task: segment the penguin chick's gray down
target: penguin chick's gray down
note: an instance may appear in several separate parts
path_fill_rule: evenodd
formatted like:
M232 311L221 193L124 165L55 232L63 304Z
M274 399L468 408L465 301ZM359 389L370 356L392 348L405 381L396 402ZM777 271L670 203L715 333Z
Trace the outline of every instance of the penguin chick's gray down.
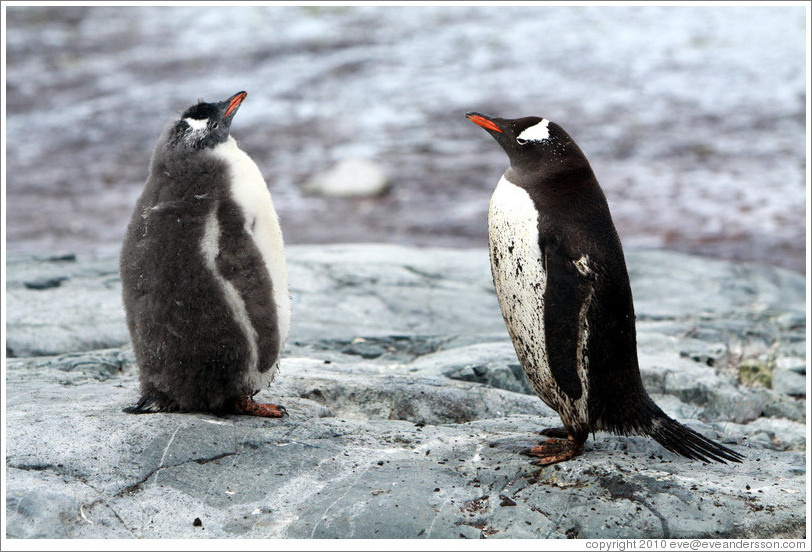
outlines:
M495 288L505 323L528 381L540 398L560 415L564 428L548 429L541 433L551 438L525 452L542 466L568 460L581 452L588 434L601 429L623 435L648 434L667 449L692 459L739 462L744 456L704 437L667 416L646 393L638 367L634 306L623 251L604 195L583 152L559 125L538 117L504 119L471 112L466 117L489 132L509 156L510 165L499 182L491 199L488 216L490 261Z
M194 104L167 125L156 144L151 160L150 173L129 224L119 258L127 323L140 373L141 398L137 404L124 410L133 413L168 411L201 411L281 417L286 411L279 405L254 403L252 397L274 378L290 324L290 303L281 229L267 186L256 164L239 147L229 132L232 119L246 96L243 91L222 102Z

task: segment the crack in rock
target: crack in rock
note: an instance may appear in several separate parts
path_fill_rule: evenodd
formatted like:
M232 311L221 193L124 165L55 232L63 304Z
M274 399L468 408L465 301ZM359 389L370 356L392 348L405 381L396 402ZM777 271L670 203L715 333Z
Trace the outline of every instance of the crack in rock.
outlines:
M230 452L220 454L207 458L198 458L185 460L174 464L160 466L152 470L140 480L135 483L124 488L115 495L119 497L136 492L154 475L163 470L177 467L192 463L196 463L202 465L219 460L226 457L238 455L241 454L238 452Z

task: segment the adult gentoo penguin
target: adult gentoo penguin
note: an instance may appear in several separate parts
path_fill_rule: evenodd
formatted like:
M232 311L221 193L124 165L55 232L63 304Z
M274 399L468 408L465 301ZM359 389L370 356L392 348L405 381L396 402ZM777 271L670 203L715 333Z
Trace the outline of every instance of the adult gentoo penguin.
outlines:
M603 192L583 152L560 126L540 117L504 119L471 112L466 117L489 132L509 156L510 165L496 187L489 206L489 246L492 274L500 307L518 357L534 392L561 416L564 426L541 432L551 438L525 452L543 466L566 460L579 454L589 433L602 430L624 435L647 434L668 449L694 460L739 462L744 456L708 439L667 416L646 393L639 373L633 300L622 248Z
M255 403L251 397L272 380L277 372L280 353L290 326L290 303L282 234L267 186L256 165L230 135L231 121L247 94L242 91L222 102L194 104L167 125L155 146L145 187L138 200L121 249L120 264L126 318L140 372L141 401L124 411L134 413L165 411L203 411L277 417L286 414L282 406Z

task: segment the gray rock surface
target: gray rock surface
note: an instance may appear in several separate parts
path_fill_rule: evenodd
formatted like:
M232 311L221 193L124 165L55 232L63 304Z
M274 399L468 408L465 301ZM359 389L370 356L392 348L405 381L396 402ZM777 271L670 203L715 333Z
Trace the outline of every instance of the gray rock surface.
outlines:
M746 361L781 379L781 371L805 378L805 280L801 275L777 269L725 263L657 251L627 253L636 302L642 374L649 392L668 413L747 455L742 465L707 465L675 456L647 438L595 434L582 456L563 464L540 469L518 452L541 439L537 431L558 424L557 416L527 389L506 334L492 289L485 250L420 249L394 246L291 246L288 253L296 318L280 374L260 399L285 404L291 416L280 420L201 414L126 415L120 409L137 399L137 372L124 326L115 258L63 260L10 256L7 268L7 355L6 364L7 496L7 538L61 537L438 538L804 537L806 519L806 400L796 387L742 386L740 365Z

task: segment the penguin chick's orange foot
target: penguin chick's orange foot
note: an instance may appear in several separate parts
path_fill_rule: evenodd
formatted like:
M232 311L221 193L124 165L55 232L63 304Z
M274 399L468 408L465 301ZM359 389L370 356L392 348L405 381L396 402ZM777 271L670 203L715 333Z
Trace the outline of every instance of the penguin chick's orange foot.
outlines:
M255 402L251 397L246 396L238 399L234 402L235 413L239 414L273 418L279 418L288 415L286 410L283 406L268 403L264 404Z
M539 459L535 464L542 466L550 465L568 460L578 455L582 452L585 440L577 440L570 436L566 440L556 439L549 439L544 441L539 445L529 448L521 453L527 456L538 457Z

